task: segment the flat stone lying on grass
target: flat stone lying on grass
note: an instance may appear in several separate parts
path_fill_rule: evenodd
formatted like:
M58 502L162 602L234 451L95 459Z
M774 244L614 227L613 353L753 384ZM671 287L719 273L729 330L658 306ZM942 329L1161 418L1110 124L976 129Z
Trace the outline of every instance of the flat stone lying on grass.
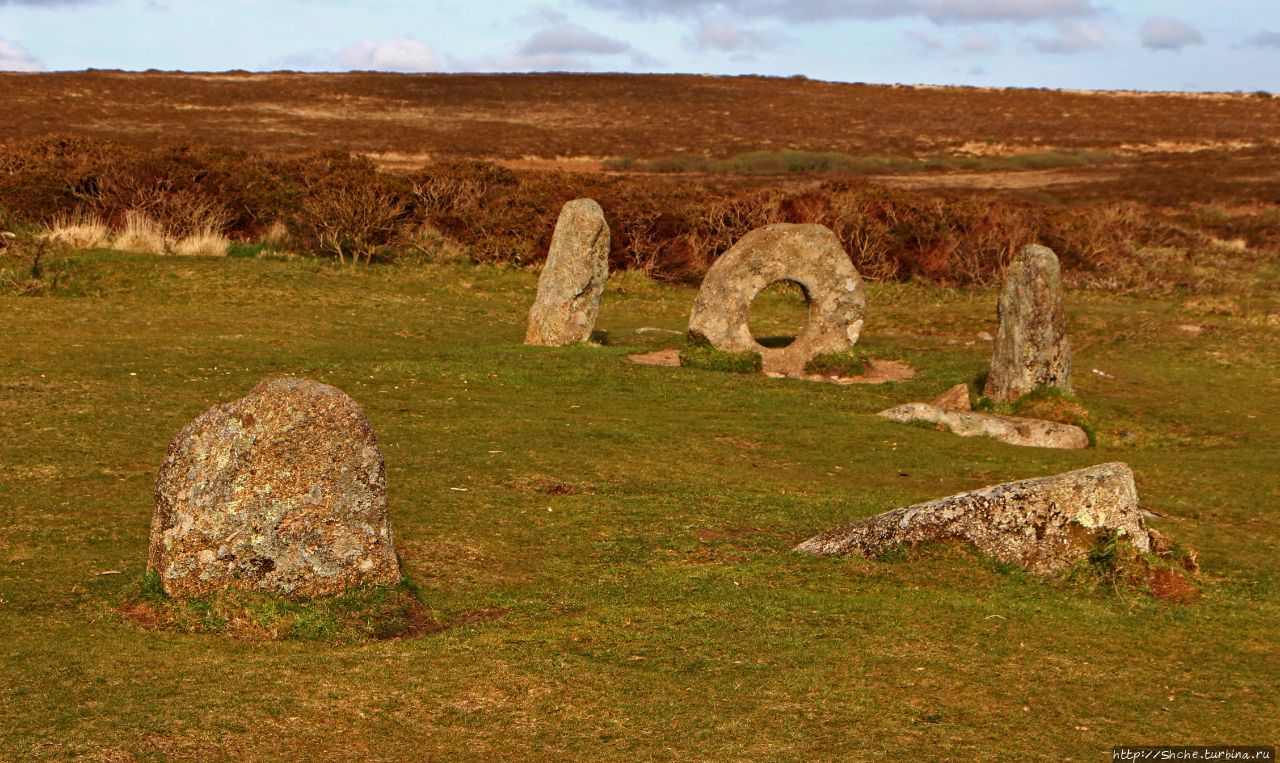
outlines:
M730 353L759 352L764 372L800 376L807 362L818 355L849 349L856 344L862 328L866 305L865 286L834 232L821 225L774 224L750 232L716 260L709 269L694 303L689 322L689 337L695 344L709 344L717 350ZM809 304L808 322L791 344L782 348L765 347L756 341L748 324L751 303L770 284L785 281L796 283L802 288Z
M1110 463L1054 476L1007 483L888 512L836 528L796 546L796 550L822 555L842 555L875 558L898 547L960 541L999 561L1020 566L1039 574L1057 573L1088 557L1101 534L1113 531L1144 553L1151 551L1152 539L1140 511L1132 471L1124 463Z
M593 331L601 298L608 276L608 258L610 247L610 231L599 203L589 199L578 199L566 203L559 214L548 255L539 279L537 296L530 311L525 343L532 345L560 346L589 340Z
M1078 426L1037 419L945 409L922 403L909 403L878 413L880 417L904 423L923 422L938 425L962 437L988 436L1011 445L1063 449L1082 449L1089 446L1088 434Z
M999 327L994 346L990 372L983 392L995 402L1010 402L1035 389L1042 387L1057 387L1070 392L1071 349L1066 330L1066 317L1059 261L1055 253L1047 247L1032 245L1024 248L1008 267L1004 288L998 302Z
M281 377L264 380L243 399L212 407L178 432L158 473L148 568L159 573L165 591L174 596L200 596L228 588L269 592L302 599L336 593L365 583L394 584L401 579L387 513L386 474L383 458L374 434L359 404L335 387L304 379Z

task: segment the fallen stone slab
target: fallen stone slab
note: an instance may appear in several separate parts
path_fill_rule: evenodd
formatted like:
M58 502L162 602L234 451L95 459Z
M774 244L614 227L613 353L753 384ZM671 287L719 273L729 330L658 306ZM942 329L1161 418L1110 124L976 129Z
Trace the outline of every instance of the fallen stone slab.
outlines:
M935 424L963 437L985 436L994 438L1011 445L1063 449L1082 449L1089 446L1088 434L1078 426L1037 419L946 409L923 403L909 403L878 413L880 417L903 423L924 422Z
M1016 564L1037 574L1054 574L1089 556L1102 533L1114 532L1144 554L1152 550L1152 535L1145 526L1131 469L1118 461L1059 475L1002 484L888 512L836 528L797 545L796 550L821 555L860 556L873 559L899 547L952 542L965 543L1001 563Z
M264 380L242 399L210 408L181 430L173 440L157 477L148 569L158 573L165 591L174 596L201 596L224 589L252 590L302 598L333 594L363 584L396 584L401 578L387 512L386 471L379 445L360 405L337 388L307 379L279 377Z
M561 346L590 340L593 331L602 294L609 276L608 259L610 248L610 232L602 208L592 199L577 199L566 203L559 214L547 258L539 279L537 296L529 314L525 343L531 345Z

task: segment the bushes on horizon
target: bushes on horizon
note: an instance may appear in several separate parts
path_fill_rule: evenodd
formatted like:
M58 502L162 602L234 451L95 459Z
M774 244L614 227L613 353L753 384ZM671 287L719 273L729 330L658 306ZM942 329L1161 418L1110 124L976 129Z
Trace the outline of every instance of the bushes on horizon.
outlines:
M132 215L145 215L171 238L208 236L248 242L272 238L272 246L345 261L409 255L416 261L432 246L480 263L537 264L545 256L559 208L568 200L589 195L603 206L612 231L611 268L637 270L666 281L693 281L748 231L772 223L819 223L834 230L862 275L873 280L918 278L954 286L994 282L1014 253L1033 241L1055 248L1072 280L1115 287L1153 288L1180 284L1179 276L1162 268L1169 260L1144 255L1150 251L1212 252L1228 234L1258 251L1274 253L1280 246L1280 217L1264 211L1247 219L1205 212L1174 214L1131 202L1072 205L1041 204L992 193L916 192L879 186L855 175L829 175L825 181L773 181L715 175L669 177L512 170L484 161L448 161L406 175L379 171L369 159L337 151L277 157L219 148L160 147L145 149L89 138L48 138L0 145L0 204L15 226L48 227L57 220L88 214L118 232ZM781 159L775 151L757 161Z

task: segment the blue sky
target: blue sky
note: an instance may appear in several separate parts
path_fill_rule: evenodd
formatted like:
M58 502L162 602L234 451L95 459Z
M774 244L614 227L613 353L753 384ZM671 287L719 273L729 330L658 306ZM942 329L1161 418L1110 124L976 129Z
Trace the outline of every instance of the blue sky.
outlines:
M549 0L540 3L509 0L444 0L440 2L311 0L191 2L184 0L0 0L0 70L70 70L88 68L226 70L534 71L538 70L797 74L842 81L1159 90L1280 90L1280 7L1275 0L1144 0L1108 3L1102 0Z

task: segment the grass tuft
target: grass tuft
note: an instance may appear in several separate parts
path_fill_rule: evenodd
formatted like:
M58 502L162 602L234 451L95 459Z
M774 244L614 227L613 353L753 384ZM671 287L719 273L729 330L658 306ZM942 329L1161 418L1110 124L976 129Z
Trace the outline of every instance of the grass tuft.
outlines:
M859 376L866 373L870 364L870 356L863 350L856 348L851 348L846 350L820 354L809 360L805 365L804 370L806 374L843 378Z
M168 596L164 591L158 573L147 571L128 589L115 605L115 611L123 620L145 628L220 635L234 638L296 641L353 642L407 637L444 630L422 602L418 589L406 581L394 586L364 586L338 595L308 600L293 600L261 593L230 591L204 597L181 598Z
M1199 570L1198 557L1194 551L1152 530L1152 552L1141 553L1125 536L1112 529L1096 535L1087 558L1062 574L1059 579L1064 583L1111 595L1142 594L1161 600L1184 604L1192 602L1199 594L1196 577Z
M760 373L763 367L761 354L752 351L736 352L724 352L708 345L693 345L682 350L679 357L681 366L705 370L745 374Z

